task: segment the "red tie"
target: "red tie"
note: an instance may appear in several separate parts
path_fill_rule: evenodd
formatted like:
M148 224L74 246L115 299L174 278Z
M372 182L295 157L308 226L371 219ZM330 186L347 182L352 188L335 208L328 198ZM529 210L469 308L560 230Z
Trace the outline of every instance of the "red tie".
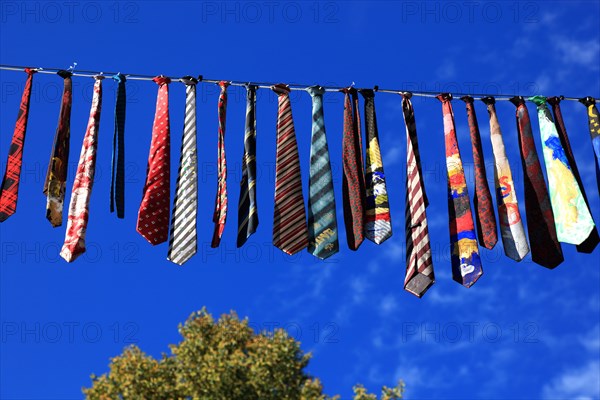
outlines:
M168 239L169 223L170 187L170 139L168 93L168 84L172 81L167 77L160 76L152 79L159 85L150 151L148 161L146 182L143 191L143 196L138 215L137 230L141 235L153 245L164 242Z
M226 122L227 94L227 89L229 82L221 80L218 84L221 89L218 101L218 189L215 202L215 210L213 216L213 221L215 224L211 246L213 249L219 246L225 225L227 213L227 192L226 181L227 175L225 151L225 146L224 142Z
M28 75L22 97L16 124L9 152L6 171L0 189L0 222L2 222L15 213L16 209L21 168L24 142L28 117L32 81L33 75L36 71L28 68L24 69Z

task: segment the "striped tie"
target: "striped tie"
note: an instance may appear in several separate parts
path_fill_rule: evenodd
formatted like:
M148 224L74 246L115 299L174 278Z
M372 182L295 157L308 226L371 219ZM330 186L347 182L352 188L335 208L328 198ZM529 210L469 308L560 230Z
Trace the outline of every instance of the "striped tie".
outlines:
M495 108L495 99L492 97L485 97L481 100L486 104L490 119L490 134L495 164L494 172L496 192L496 199L499 217L501 235L505 254L510 258L516 261L521 261L530 250L527 241L523 225L518 206L516 191L511 170L506 153L503 139Z
M451 103L452 95L447 93L436 96L442 103L443 120L445 140L447 176L448 200L452 271L453 279L466 287L472 286L483 273L481 260L479 254L469 197L461 158L456 135L454 119Z
M229 82L225 81L221 81L217 83L221 87L218 103L218 188L215 201L215 209L213 217L213 221L215 225L214 230L211 247L215 248L219 246L225 225L227 213L227 192L226 181L227 175L224 138L225 134L226 122L227 96L227 89Z
M577 183L586 206L590 210L591 210L574 156L570 144L562 116L560 105L561 98L557 97L551 97L546 100L552 106L555 119L555 126L562 146L564 150L564 154L571 169L571 171ZM583 242L576 246L577 251L583 253L591 253L596 247L600 241L600 237L596 226L594 226L591 232Z
M17 204L21 169L22 165L22 159L28 119L33 74L38 71L26 67L25 71L28 75L23 92L14 132L9 150L7 165L0 189L0 222L4 222L9 217L15 213Z
M300 164L289 96L290 88L284 84L277 84L271 87L278 96L277 140L276 163L275 200L273 236L273 244L286 253L292 255L308 246L308 235L300 169Z
M362 141L360 129L360 121L357 92L355 88L347 88L340 90L345 94L343 132L343 181L342 187L344 218L347 241L350 250L357 250L364 240L365 214L366 203L365 194L365 182L362 153Z
M53 147L45 181L43 193L47 196L46 213L46 217L54 228L62 225L62 218L68 167L70 136L70 120L72 100L72 73L61 69L57 74L64 79L64 86L58 124L54 139Z
M309 240L308 251L319 258L324 259L338 252L339 248L337 228L335 198L334 193L328 147L324 122L323 103L323 95L325 91L323 87L317 85L306 88L312 99L312 126L309 186L308 217Z
M242 176L239 201L238 206L238 225L237 248L241 247L253 233L255 233L259 223L257 208L256 183L256 96L257 85L246 85L247 93L246 119L245 124L244 151L242 162Z
M435 281L426 212L428 201L424 185L418 143L416 125L413 108L410 98L412 97L412 93L403 93L402 107L406 127L407 149L406 203L405 223L406 233L406 272L404 284L404 289L421 298Z
M374 90L368 89L361 89L360 92L364 98L364 107L366 126L366 138L367 142L366 157L366 170L365 174L366 188L365 236L370 240L377 244L381 244L392 235L391 221L385 177L383 165L381 157L374 101Z
M537 105L543 152L549 184L549 191L556 224L558 241L578 245L585 241L593 231L595 227L578 182L575 177L570 163L560 140L558 132L546 103L546 96L533 96L528 99Z
M124 136L126 109L126 78L123 74L119 73L112 78L118 83L115 107L115 120L113 142L111 177L110 202L110 213L116 210L118 218L124 219L124 178L125 174L124 143Z
M473 203L475 210L477 230L480 244L488 249L493 249L497 242L497 227L493 207L492 198L488 184L481 140L480 133L473 102L475 100L470 96L464 96L460 98L466 103L466 107L472 148L474 165L475 185L475 193Z
M102 102L102 82L104 76L99 75L94 77L96 79L93 90L93 96L89 119L81 150L77 171L73 185L69 209L65 239L60 255L68 262L72 262L80 255L86 251L85 240L87 226L89 215L89 204L94 180L96 160L96 154Z
M196 85L199 81L189 75L180 79L186 86L186 100L181 151L176 190L171 220L169 248L167 259L181 266L197 252L197 240L196 221L198 201L197 184L196 101Z
M557 238L554 218L548 192L535 146L531 126L530 117L523 97L517 96L509 100L517 107L516 112L517 127L519 139L519 146L524 176L525 202L527 222L532 258L534 262L547 268L555 268L564 260L561 247Z

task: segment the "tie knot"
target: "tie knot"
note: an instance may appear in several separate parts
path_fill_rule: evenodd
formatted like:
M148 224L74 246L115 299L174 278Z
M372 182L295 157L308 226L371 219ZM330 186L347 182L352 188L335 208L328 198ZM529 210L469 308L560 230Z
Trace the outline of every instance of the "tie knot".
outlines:
M72 73L68 71L64 70L60 70L57 72L57 76L58 75L64 79L65 79L72 76Z
M318 85L314 85L306 88L306 90L312 97L316 96L320 96L324 94L325 93L325 89L322 86Z
M441 93L437 95L436 98L442 102L448 102L452 100L453 98L452 94L450 93Z
M375 93L373 89L362 89L358 90L365 99L370 99L374 98L375 94Z
M198 79L195 78L191 76L185 76L181 78L180 77L180 81L186 85L195 85L198 83Z
M357 93L357 89L356 89L353 87L348 87L346 88L339 89L341 90L339 91L346 94L350 94L355 95Z
M24 71L25 72L29 75L31 75L37 72L37 70L35 69L29 68L25 68Z
M492 96L485 96L487 97L482 97L481 100L483 102L488 106L496 104L495 103L495 98Z
M126 82L126 76L120 73L115 74L117 75L112 76L113 79L119 83L123 83Z
M468 104L472 104L474 102L474 98L468 95L466 95L461 97L460 96L460 101L461 100Z
M163 76L161 75L162 76L157 76L152 80L160 86L171 83L171 79L168 77Z
M578 101L580 102L586 106L590 106L595 104L596 103L596 99L594 97L588 96L587 97L581 98Z
M552 105L557 105L561 102L560 101L564 99L564 97L562 96L554 96L546 99L547 102Z
M104 75L94 75L93 77L96 81L100 81L106 78L105 77Z
M408 91L404 91L399 93L402 97L408 100L412 98L413 94L413 93Z
M290 90L289 86L285 84L281 83L280 83L272 86L271 88L278 96L287 95L289 94Z
M546 97L545 96L537 95L535 96L529 97L528 100L533 102L534 103L539 107L545 107L546 99Z
M509 101L518 107L518 106L526 104L525 103L525 98L524 100L523 96L514 96L509 99Z
M223 91L230 85L230 82L228 81L219 81L218 84L220 87L222 92Z

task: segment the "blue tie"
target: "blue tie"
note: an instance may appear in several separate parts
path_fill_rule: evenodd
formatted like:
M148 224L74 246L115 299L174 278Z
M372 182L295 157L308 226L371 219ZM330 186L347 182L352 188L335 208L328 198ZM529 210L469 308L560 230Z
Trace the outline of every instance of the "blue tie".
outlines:
M113 76L113 79L118 82L117 94L115 108L115 127L113 139L113 150L112 159L111 182L110 205L110 213L114 212L116 207L117 217L123 219L124 217L124 137L126 106L126 89L125 85L126 77L121 73Z
M337 230L336 211L331 169L323 115L323 95L325 91L323 87L317 85L306 88L312 99L312 130L310 160L308 215L309 243L308 251L319 258L324 259L338 252L339 248Z

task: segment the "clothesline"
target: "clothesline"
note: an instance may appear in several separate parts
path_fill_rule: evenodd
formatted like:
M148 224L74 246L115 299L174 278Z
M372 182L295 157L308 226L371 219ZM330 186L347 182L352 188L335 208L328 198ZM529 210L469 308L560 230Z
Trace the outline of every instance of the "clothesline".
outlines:
M278 82L264 82L246 81L224 80L208 79L199 74L198 81L206 83L217 84L221 81L226 81L233 86L244 86L250 84L257 86L257 88L269 89ZM496 101L508 101L513 97L530 97L529 95L509 94L494 94L453 92L452 95L456 97L465 96L471 96L476 100L480 100L486 97L493 96ZM382 89L375 85L374 89L376 92L396 94L410 93L415 96L435 98L440 92L426 91L409 91L397 89ZM93 77L97 75L115 75L121 72L100 72L89 70L81 70L74 72L76 63L67 70L74 76L79 77ZM129 80L152 81L156 75L132 74L122 74ZM37 67L32 69L38 73L47 74L56 74L62 68L44 67ZM28 67L2 64L0 70L21 71ZM305 90L312 85L304 84L288 83L290 90ZM337 92L348 87L334 86L322 86L326 92ZM578 97L559 96L561 100L578 101ZM184 77L170 77L171 80L179 81ZM353 87L355 82L348 86Z

